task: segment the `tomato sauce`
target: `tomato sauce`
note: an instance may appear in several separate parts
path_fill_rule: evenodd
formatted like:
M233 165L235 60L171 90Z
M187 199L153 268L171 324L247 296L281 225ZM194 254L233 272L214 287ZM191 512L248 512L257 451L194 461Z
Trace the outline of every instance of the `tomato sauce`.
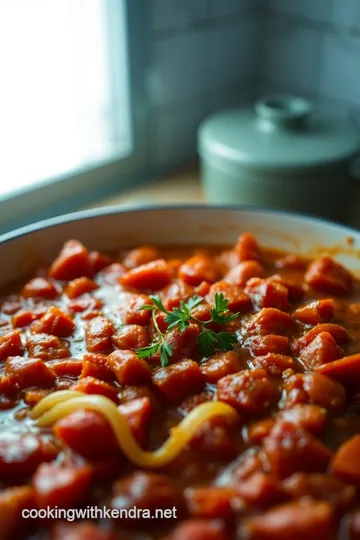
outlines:
M348 270L326 255L312 261L300 255L262 248L251 234L243 234L232 248L160 248L145 245L112 256L89 250L76 240L69 240L50 266L36 269L26 282L4 290L0 302L0 540L236 540L303 540L360 540L360 287ZM120 449L112 428L103 415L83 407L56 420L51 427L40 428L30 413L50 393L67 390L109 398L127 421L137 446L150 451L158 449L176 426L202 403L224 402L237 412L236 423L218 415L205 422L171 463L157 469L137 467ZM22 509L83 508L90 507L119 509L177 509L174 519L89 519L72 522L22 518ZM170 326L165 316L195 297L201 297L191 311L193 318L184 328ZM217 336L221 332L232 336L229 342L219 340L204 356L199 337L206 330ZM226 321L210 320L220 295L226 300ZM171 354L162 359L159 348L147 355L140 353L164 339ZM165 311L148 309L154 297L161 301Z

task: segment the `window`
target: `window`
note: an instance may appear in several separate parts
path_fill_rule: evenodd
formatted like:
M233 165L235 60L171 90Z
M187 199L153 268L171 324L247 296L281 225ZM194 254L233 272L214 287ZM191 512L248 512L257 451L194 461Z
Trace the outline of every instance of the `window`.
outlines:
M90 170L98 170L97 176L92 173L91 187L99 187L106 179L106 164L126 165L138 153L135 120L136 92L132 95L131 79L129 27L129 13L138 3L134 0L0 0L0 61L1 69L0 112L0 138L2 145L0 164L0 201L11 201L38 189L37 202L44 195L44 203L49 202L50 186ZM60 190L53 189L57 203L60 195L68 196L81 191L81 179L70 183L62 182ZM25 208L23 203L16 210ZM113 166L111 176L116 174ZM84 186L90 184L82 179ZM123 169L117 167L118 174Z

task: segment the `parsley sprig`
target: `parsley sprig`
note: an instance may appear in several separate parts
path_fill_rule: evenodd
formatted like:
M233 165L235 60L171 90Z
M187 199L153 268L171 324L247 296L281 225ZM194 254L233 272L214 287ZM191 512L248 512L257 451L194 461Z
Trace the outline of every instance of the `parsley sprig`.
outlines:
M222 326L238 317L239 313L230 313L228 307L228 300L224 297L223 293L216 293L214 297L214 307L210 309L210 318L206 321L201 321L193 315L193 309L203 301L203 297L199 296L192 296L187 302L181 301L179 307L169 312L164 306L161 300L158 296L150 296L153 303L142 306L141 310L151 310L154 325L157 332L157 336L151 345L138 349L137 353L140 358L148 358L160 353L160 362L163 367L169 364L169 359L173 354L173 350L171 345L166 338L166 334L161 331L157 322L156 316L156 312L160 311L166 314L165 321L168 325L168 330L177 328L182 332L192 323L197 323L200 327L200 332L197 340L200 351L204 356L209 356L216 350L231 350L237 340L235 334L223 331L216 332L208 327L209 324L215 322Z

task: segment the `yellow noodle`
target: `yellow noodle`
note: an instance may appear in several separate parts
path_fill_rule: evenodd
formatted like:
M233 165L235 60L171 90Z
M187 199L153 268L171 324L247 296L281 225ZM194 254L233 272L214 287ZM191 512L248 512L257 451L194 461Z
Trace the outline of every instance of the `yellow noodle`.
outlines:
M51 425L58 420L79 409L93 410L103 415L109 423L123 452L131 462L140 467L155 468L162 467L174 460L206 421L215 416L224 416L233 421L239 419L235 409L225 403L212 401L201 404L195 408L175 427L171 429L171 434L165 443L154 452L144 450L139 446L132 433L126 419L111 400L103 396L97 395L78 395L71 397L69 391L65 397L61 391L46 397L34 407L31 416L37 419L38 427L45 427ZM48 399L53 396L52 400Z
M38 418L47 411L47 410L61 402L66 401L72 398L84 396L84 392L66 390L62 390L50 394L41 399L33 408L30 412L29 416L34 419Z

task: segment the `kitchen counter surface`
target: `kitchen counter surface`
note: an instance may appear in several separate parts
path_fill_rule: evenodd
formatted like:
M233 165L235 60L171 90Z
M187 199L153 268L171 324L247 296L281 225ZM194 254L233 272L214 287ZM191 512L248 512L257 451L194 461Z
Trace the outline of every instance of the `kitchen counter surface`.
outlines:
M91 208L105 206L121 204L174 204L206 203L206 199L201 187L198 169L193 168L178 172L169 176L135 188L124 191L117 195L102 199L91 205ZM357 182L352 208L349 211L349 224L356 228L360 228L360 182Z

